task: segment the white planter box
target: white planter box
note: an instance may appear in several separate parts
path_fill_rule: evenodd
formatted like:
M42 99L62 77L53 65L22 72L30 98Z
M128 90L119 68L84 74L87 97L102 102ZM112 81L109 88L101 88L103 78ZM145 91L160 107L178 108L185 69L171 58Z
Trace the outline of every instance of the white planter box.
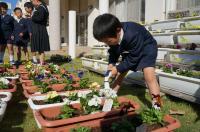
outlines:
M102 71L104 73L107 71L108 67L108 62L104 61L100 61L98 62L99 64L99 71Z
M200 54L192 54L194 55L190 54L177 54L179 53L173 54L173 53L169 55L169 58L170 62L180 63L187 64L193 64L197 61L200 61Z
M44 96L35 96L31 97L28 99L28 103L31 109L34 110L40 110L40 109L52 107L57 106L62 106L66 104L67 104L68 101L65 101L61 103L49 104L41 105L37 105L32 102L35 100L45 100L46 98L45 94ZM72 101L74 102L70 102L73 103L79 103L76 101ZM58 95L64 95L64 93L60 94Z
M161 89L161 91L162 91L171 95L188 100L189 101L200 103L200 79L198 79L187 77L181 76L174 74L165 73L160 70L158 70L156 71L159 77L159 81Z
M144 78L143 72L138 71L138 72L129 71L125 78L126 83L131 83L143 86L146 86Z
M153 31L164 30L169 30L180 29L181 25L185 22L180 21L182 20L176 19L172 19L174 20L168 20L155 22L151 24L151 28Z
M92 47L92 51L94 55L108 56L108 49L110 48L106 47Z
M154 33L152 34L155 40L157 41L158 45L174 45L175 41L174 43L174 35L176 34L172 33Z
M46 98L46 96L44 95L40 95L42 96L35 96L31 97L28 99L28 103L31 109L34 110L40 110L40 109L52 107L57 106L62 106L68 103L69 103L69 99L68 101L67 97L63 100L65 101L61 103L49 104L41 105L37 105L32 102L35 100L45 100ZM75 101L71 101L70 100L70 104L79 103L79 100ZM92 90L85 90L83 91L78 91L81 92L89 92ZM60 93L58 94L63 96L66 94L64 93Z
M186 44L191 43L200 44L200 38L199 40L200 36L200 31L196 30L198 31L192 30L190 31L179 31L175 32L177 33L177 42L180 44Z
M0 101L0 123L2 121L6 111L7 103L2 101Z
M82 65L86 67L94 67L94 60L92 59L90 59L82 57L81 59L82 61Z
M82 65L87 68L89 68L89 70L102 74L106 72L107 71L108 63L108 62L101 60L96 60L92 59L82 58Z
M186 28L190 28L190 25L196 26L200 26L200 17L199 16L195 17L183 18L183 19L185 23Z
M5 101L3 102L7 102L10 101L12 97L12 93L8 92L0 92L0 95L6 95L6 97L4 98L0 98L0 100Z

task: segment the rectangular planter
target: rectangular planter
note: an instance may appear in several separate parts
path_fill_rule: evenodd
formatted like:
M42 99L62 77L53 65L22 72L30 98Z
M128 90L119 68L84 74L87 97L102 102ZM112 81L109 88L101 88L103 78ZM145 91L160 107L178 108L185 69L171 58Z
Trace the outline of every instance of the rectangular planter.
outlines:
M4 97L0 97L0 100L4 102L9 102L10 101L12 97L12 93L8 92L0 92L0 95L6 96Z
M154 33L152 34L155 40L156 40L158 45L174 45L175 44L174 37L175 34L173 33Z
M185 99L189 101L200 103L200 79L198 79L187 77L181 76L174 74L165 73L160 70L157 70L156 73L158 74L160 87L161 87L161 91L162 91L166 93L180 98Z
M58 106L62 106L66 104L67 99L65 100L64 101L64 102L52 104L38 105L34 104L34 102L32 101L37 100L45 100L46 99L46 95L40 95L38 96L33 96L29 97L28 102L29 105L32 110L39 110L45 108L49 108ZM91 90L79 90L79 92L88 92ZM71 101L70 104L79 103L79 101ZM64 96L65 94L66 93L62 92L57 94L62 95Z
M0 90L0 92L11 92L12 93L16 91L17 90L17 86L13 84L11 84L11 88L9 89L4 89Z
M200 38L199 40L200 36L200 31L190 30L192 31L179 31L175 32L177 33L177 42L180 44L189 44L187 43L191 44L190 43L200 44Z
M153 31L164 30L171 30L180 29L180 28L183 23L180 19L175 19L171 20L167 20L155 22L151 24L151 28Z
M76 128L78 124L79 125L83 126L86 125L92 127L96 127L101 125L104 120L115 118L119 119L122 117L120 109L115 109L109 112L100 112L93 114L86 115L82 116L65 119L50 121L45 119L45 117L55 117L59 115L61 110L61 109L60 105L59 107L55 107L42 109L38 111L36 111L36 118L37 120L41 125L43 129L43 131L53 132L54 131L68 131L72 128ZM118 100L120 103L125 102L130 102L133 108L130 108L128 111L127 115L131 115L129 116L136 114L135 111L139 109L139 104L135 103L135 102L124 97L119 97ZM72 105L75 109L76 108L80 109L80 104L74 104ZM116 122L116 119L115 120ZM111 124L111 121L110 122Z
M185 53L187 54L183 53L169 53L171 54L167 55L170 62L186 64L196 64L194 63L200 61L200 54L189 54Z
M190 25L196 26L200 26L200 17L198 16L196 17L183 18L184 23L185 21L185 26L186 28L190 28Z
M95 72L102 74L103 74L107 71L108 63L108 62L101 60L96 60L92 59L82 58L82 65L88 69Z
M94 60L82 57L81 60L82 60L82 64L84 67L88 67L92 68L94 65Z
M95 55L108 56L108 51L109 47L92 47L92 53Z

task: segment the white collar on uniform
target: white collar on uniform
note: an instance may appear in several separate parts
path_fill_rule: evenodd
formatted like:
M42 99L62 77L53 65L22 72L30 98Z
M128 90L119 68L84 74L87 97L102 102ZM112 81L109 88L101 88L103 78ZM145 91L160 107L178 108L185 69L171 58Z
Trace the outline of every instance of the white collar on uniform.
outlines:
M15 17L15 20L19 23L22 18L23 17L19 18Z
M122 28L121 27L120 36L119 44L121 44L124 34L124 32Z

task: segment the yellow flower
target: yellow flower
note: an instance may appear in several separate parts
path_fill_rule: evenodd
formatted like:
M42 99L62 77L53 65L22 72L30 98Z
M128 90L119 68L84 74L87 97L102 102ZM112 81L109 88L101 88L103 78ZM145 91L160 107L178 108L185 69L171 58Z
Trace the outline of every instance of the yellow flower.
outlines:
M56 91L50 91L52 92L48 92L47 97L47 99L51 99L57 97L58 95Z

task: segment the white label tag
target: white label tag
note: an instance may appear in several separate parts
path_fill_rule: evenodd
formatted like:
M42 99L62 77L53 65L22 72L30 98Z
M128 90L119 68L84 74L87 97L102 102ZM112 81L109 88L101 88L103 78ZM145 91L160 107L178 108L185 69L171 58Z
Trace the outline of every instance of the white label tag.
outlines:
M103 107L102 111L105 112L111 111L113 104L113 100L111 99L106 99Z

